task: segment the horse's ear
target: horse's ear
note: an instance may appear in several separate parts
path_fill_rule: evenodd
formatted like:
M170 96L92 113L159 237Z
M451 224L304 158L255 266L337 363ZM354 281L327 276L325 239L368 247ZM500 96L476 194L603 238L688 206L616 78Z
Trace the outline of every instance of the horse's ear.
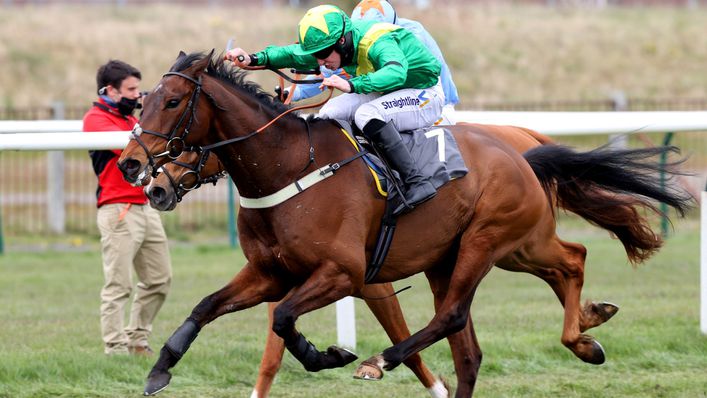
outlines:
M212 60L215 51L213 48L210 53L206 55L200 60L196 62L189 68L192 72L194 77L198 77L204 72L205 72Z
M180 51L176 59L178 60L186 56L187 54L183 51L180 50Z

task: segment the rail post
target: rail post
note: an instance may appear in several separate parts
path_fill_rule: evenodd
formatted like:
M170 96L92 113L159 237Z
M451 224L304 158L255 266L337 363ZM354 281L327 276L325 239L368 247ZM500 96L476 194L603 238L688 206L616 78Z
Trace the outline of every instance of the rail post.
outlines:
M0 255L3 255L4 253L4 245L3 232L2 213L2 203L0 203Z
M701 194L701 207L700 240L701 244L700 255L700 315L700 328L703 334L707 334L707 186L705 186L705 190Z
M47 208L47 219L50 231L57 234L63 234L65 231L66 213L65 204L64 179L65 157L63 151L47 151L47 196L46 200ZM56 120L65 120L65 108L63 102L57 101L52 104L53 118Z
M613 105L613 111L618 112L623 112L628 110L629 106L629 102L626 94L622 91L617 90L611 93L611 98ZM620 149L624 149L628 148L628 135L624 133L622 134L611 134L609 137L609 144L614 148Z
M667 214L669 210L667 204L661 202L660 207L662 213L663 213L661 221L661 232L663 237L668 237L668 232L669 222ZM672 132L667 132L665 136L663 142L663 146L667 146L670 145L674 135ZM666 188L666 176L664 171L661 171L660 176L660 185L663 192ZM660 162L663 169L667 163L667 158L668 154L665 152L663 152L660 158Z

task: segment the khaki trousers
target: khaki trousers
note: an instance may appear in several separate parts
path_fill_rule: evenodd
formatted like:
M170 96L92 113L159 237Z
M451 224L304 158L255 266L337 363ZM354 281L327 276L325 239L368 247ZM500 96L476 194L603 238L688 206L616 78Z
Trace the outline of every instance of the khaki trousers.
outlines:
M172 275L170 255L166 235L158 212L147 205L140 205L119 203L101 206L97 213L97 222L101 237L103 268L105 283L101 291L101 330L106 353L123 352L129 347L138 346L147 346L152 327L153 320L164 302L170 287ZM133 290L133 269L138 279L130 311L129 324L124 328L125 307Z

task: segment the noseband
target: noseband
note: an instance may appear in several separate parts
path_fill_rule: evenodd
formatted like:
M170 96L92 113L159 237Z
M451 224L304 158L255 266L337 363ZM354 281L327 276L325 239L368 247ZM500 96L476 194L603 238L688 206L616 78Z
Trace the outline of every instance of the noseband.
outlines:
M177 202L181 202L183 196L190 191L197 189L203 184L212 183L216 184L218 180L226 176L226 171L222 169L222 170L215 174L202 178L201 173L207 162L210 154L209 150L191 149L187 149L190 150L200 151L199 160L194 164L174 160L172 163L189 170L187 171L176 178L170 174L167 170L163 168L162 172L166 175L169 180L175 194ZM195 184L188 186L184 183L185 177L193 174L197 180Z

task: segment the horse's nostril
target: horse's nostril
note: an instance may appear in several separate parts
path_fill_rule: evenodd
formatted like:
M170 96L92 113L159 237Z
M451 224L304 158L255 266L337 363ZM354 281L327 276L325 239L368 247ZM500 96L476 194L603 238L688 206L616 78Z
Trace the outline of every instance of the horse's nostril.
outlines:
M127 180L132 182L136 179L141 167L141 163L137 160L129 158L121 162L119 162L117 166Z
M136 160L132 159L127 159L125 163L125 167L126 171L132 174L132 173L136 173L139 171L140 167L140 162Z
M166 192L163 188L159 187L153 187L147 194L149 198L150 198L156 203L160 203L164 200L166 196Z

